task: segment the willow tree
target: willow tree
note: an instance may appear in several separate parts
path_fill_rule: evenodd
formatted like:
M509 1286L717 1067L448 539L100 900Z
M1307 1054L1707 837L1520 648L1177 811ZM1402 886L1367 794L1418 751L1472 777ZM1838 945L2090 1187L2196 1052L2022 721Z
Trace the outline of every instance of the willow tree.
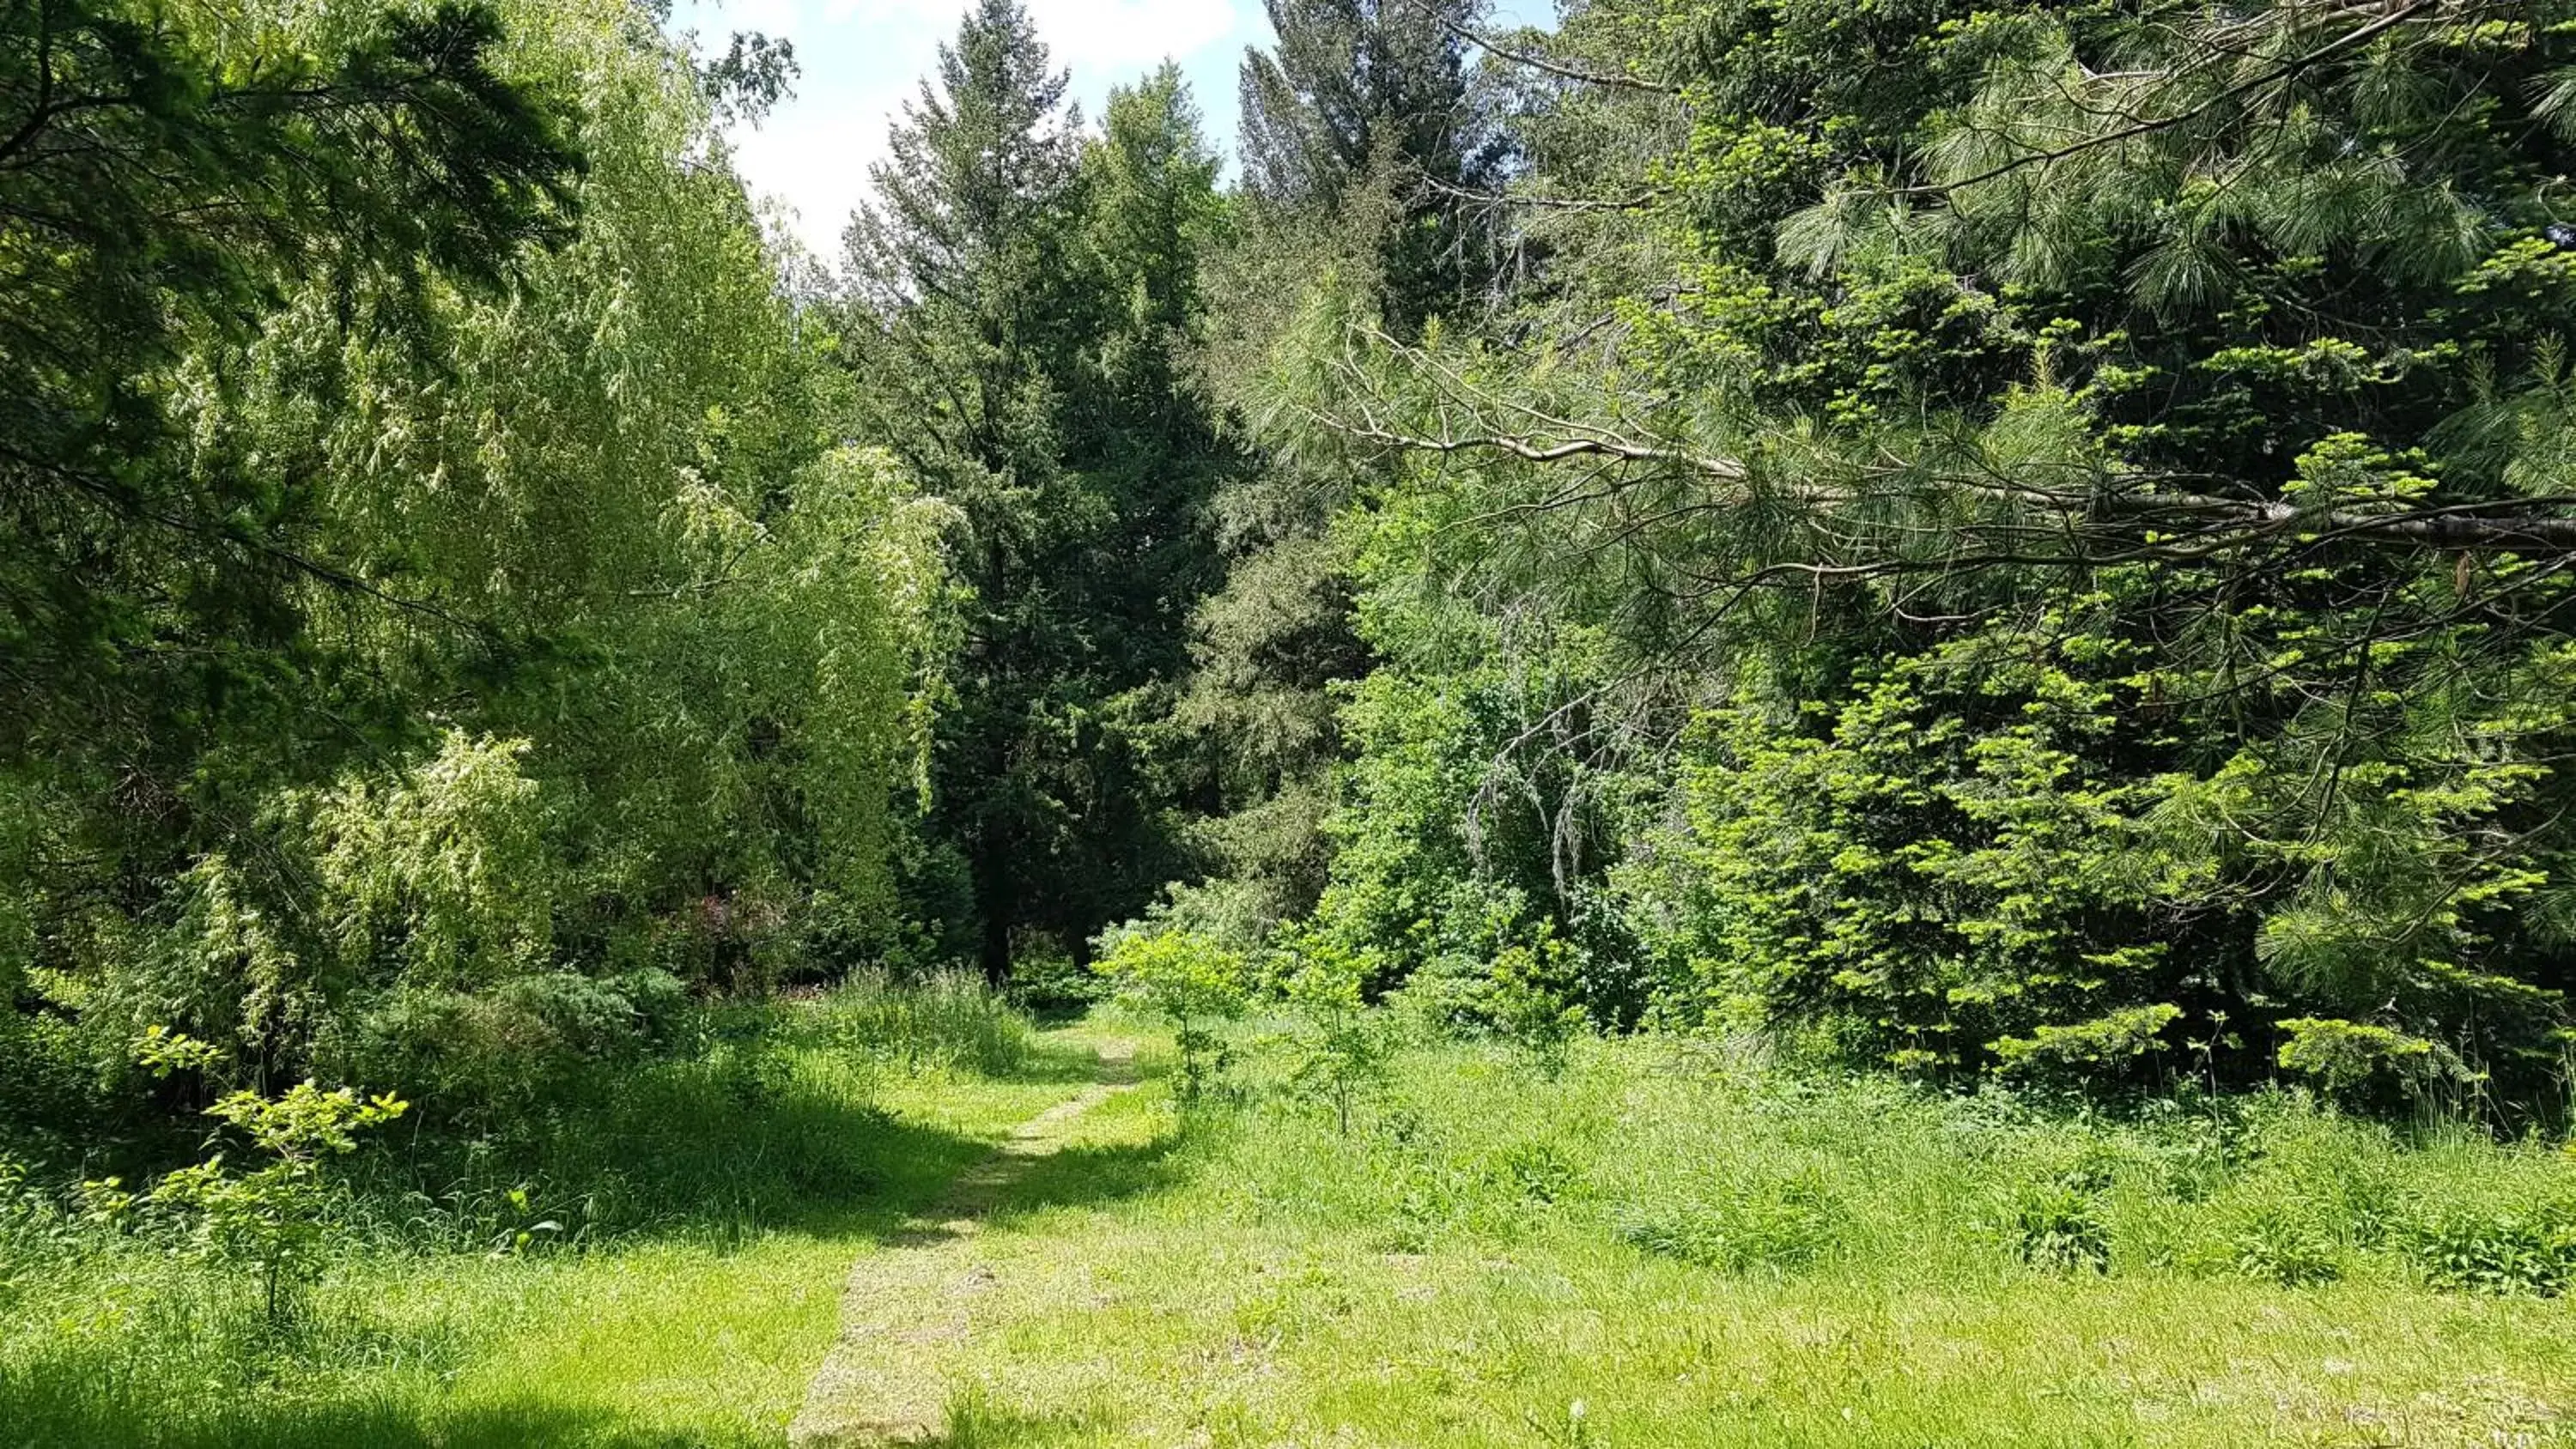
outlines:
M553 1054L612 1045L691 977L751 972L884 919L895 795L909 788L939 575L930 510L883 455L834 451L824 424L825 346L788 308L743 192L715 144L706 80L625 0L429 10L353 3L159 11L159 25L103 17L77 34L50 5L26 38L27 163L2 179L37 230L77 193L87 234L10 253L64 272L23 280L60 358L81 337L105 339L80 366L38 369L76 444L11 497L7 591L21 629L67 661L8 679L28 697L0 790L0 893L14 919L0 961L40 960L31 1019L95 1081L144 1024L182 1028L225 1049L228 1074L357 1070L453 1101L504 1105Z

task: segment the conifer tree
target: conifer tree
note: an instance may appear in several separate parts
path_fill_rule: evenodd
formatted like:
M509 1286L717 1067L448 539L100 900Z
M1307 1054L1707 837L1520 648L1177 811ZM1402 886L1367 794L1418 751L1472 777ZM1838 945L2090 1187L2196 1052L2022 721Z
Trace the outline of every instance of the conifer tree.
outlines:
M962 871L981 965L995 981L1009 976L1016 939L1034 932L1077 954L1094 930L1135 906L1170 871L1165 826L1137 734L1156 714L1132 693L1178 670L1178 621L1193 597L1190 536L1213 430L1175 396L1175 350L1196 306L1194 250L1214 214L1213 171L1174 75L1113 101L1109 135L1084 162L1078 124L1024 7L1010 0L982 0L895 132L892 158L875 172L879 200L850 229L851 256L865 313L858 334L868 425L960 512L961 581L973 591L936 764L931 850Z
M1483 300L1493 281L1491 219L1467 200L1496 186L1504 152L1469 84L1459 33L1482 7L1463 0L1267 0L1277 46L1247 53L1241 73L1246 226L1223 262L1235 300L1227 316L1242 363L1225 380L1238 404L1260 391L1261 357L1294 328L1299 306L1320 278L1354 293L1398 334L1413 335L1434 315L1464 313ZM1352 626L1345 558L1328 521L1364 477L1312 456L1250 472L1225 492L1217 507L1230 560L1225 586L1196 619L1191 684L1176 717L1200 744L1203 787L1217 808L1197 828L1238 919L1273 922L1310 908L1324 881L1329 772L1341 753L1332 684L1359 676L1369 657Z
M1381 303L1392 327L1406 333L1435 313L1457 310L1476 299L1490 279L1491 246L1464 197L1490 188L1502 156L1471 99L1459 32L1481 7L1475 0L1264 0L1278 40L1272 52L1248 51L1240 74L1245 188L1270 206L1365 221L1378 233Z

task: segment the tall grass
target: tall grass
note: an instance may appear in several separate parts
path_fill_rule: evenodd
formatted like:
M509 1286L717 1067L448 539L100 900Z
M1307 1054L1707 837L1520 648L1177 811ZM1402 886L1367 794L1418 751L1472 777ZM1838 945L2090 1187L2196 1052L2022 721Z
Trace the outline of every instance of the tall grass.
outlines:
M902 1220L1060 1086L1012 1082L1037 1054L1031 1024L971 978L905 984L867 977L810 1002L710 1004L686 1021L663 1058L601 1064L471 1138L405 1131L348 1159L338 1182L339 1239L286 1332L265 1320L238 1275L185 1261L170 1238L108 1233L82 1219L77 1194L0 1170L0 1445L663 1445L773 1442L835 1323L835 1287L852 1254Z
M800 1028L811 1038L914 1070L931 1066L1001 1077L1025 1070L1033 1055L1034 1031L1028 1016L975 975L962 972L946 972L901 985L881 973L861 973L825 998L818 1010L798 1018Z
M1234 1108L1201 1110L1149 1196L1031 1217L984 1248L996 1279L976 1314L1001 1329L953 1349L972 1442L989 1445L1158 1445L1213 1428L1217 1442L1435 1446L2164 1446L2556 1443L2576 1384L2576 1319L2558 1299L2576 1209L2576 1162L2551 1144L2389 1129L2286 1095L2111 1116L1996 1095L1951 1098L1883 1079L1786 1077L1677 1041L1580 1043L1559 1070L1505 1048L1415 1043L1342 1131L1332 1106L1288 1089L1299 1053L1255 1028L1241 1042Z
M1575 1232L1717 1271L1777 1277L1823 1273L1900 1274L1911 1280L1960 1281L2036 1271L2236 1277L2288 1285L2346 1278L2547 1297L2576 1284L2576 1157L2546 1142L2500 1142L2463 1127L2403 1129L2342 1114L2299 1094L2269 1093L2186 1108L2168 1103L2125 1114L2065 1110L1998 1092L1957 1098L1880 1077L1814 1078L1735 1069L1692 1042L1594 1043L1553 1080L1508 1050L1462 1047L1410 1051L1350 1137L1287 1094L1261 1091L1236 1124L1226 1171L1258 1173L1237 1195L1250 1210L1343 1225L1396 1252L1442 1240L1505 1241L1537 1232Z

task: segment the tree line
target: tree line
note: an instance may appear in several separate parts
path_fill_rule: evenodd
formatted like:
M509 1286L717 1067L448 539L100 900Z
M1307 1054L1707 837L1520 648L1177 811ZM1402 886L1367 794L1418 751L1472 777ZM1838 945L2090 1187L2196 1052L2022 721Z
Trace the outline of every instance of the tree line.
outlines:
M549 1073L643 1049L689 998L880 966L1065 991L1110 942L1139 934L1283 979L1319 968L1461 1031L1740 1030L1796 1051L1958 1085L1992 1077L2211 1090L2296 1074L2358 1101L2461 1100L2510 1116L2563 1105L2570 1035L2568 503L2576 7L2539 3L1956 4L1925 0L1582 0L1550 31L1497 32L1470 0L1268 0L1276 42L1245 57L1232 179L1176 69L1137 78L1084 118L1017 0L977 0L901 117L839 257L799 257L746 197L721 136L797 82L777 43L683 44L638 0L283 6L19 0L0 22L0 471L0 1112L25 1125L164 1109L134 1047L155 1027L209 1044L225 1083L390 1082L457 1120L523 1103Z

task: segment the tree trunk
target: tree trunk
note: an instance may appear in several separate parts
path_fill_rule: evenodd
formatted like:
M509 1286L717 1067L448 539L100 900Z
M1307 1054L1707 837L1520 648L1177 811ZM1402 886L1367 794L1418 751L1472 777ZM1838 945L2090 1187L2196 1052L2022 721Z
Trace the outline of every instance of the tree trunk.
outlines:
M1011 876L1008 841L985 840L979 843L975 870L977 905L982 927L981 968L988 983L998 990L1008 984L1012 970L1012 937L1016 915L1015 884Z

